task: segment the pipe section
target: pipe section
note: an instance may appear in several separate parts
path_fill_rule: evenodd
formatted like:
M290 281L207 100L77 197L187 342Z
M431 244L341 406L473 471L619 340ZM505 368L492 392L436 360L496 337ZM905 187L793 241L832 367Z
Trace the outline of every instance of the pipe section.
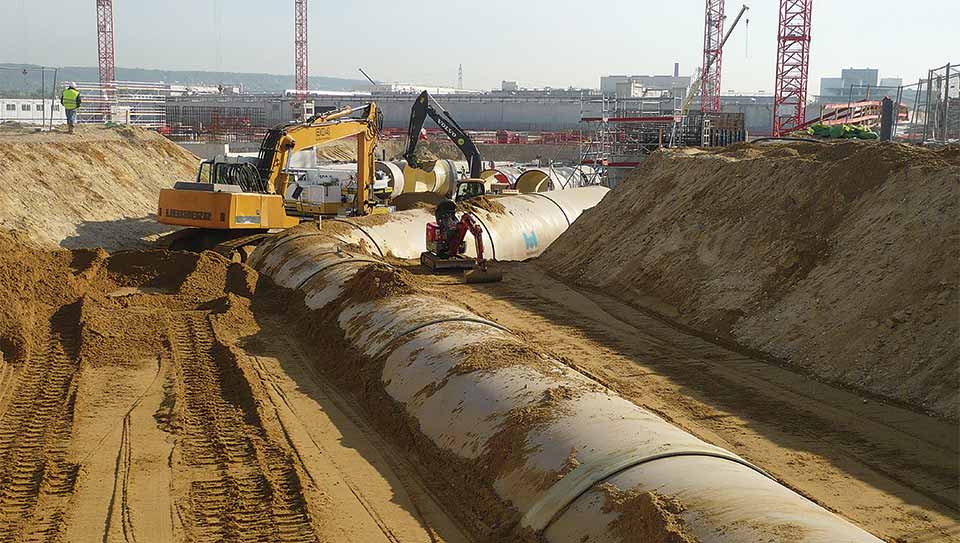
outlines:
M403 193L420 192L432 192L445 195L452 194L455 189L458 176L455 164L449 160L437 160L428 171L405 164L403 172L404 182Z
M667 525L667 517L679 517L686 534L703 542L880 542L869 534L784 487L738 455L702 441L615 394L545 353L536 351L505 328L438 297L419 293L362 301L344 298L347 281L382 254L407 255L418 253L423 243L423 212L414 211L392 214L384 224L373 220L342 221L318 230L294 229L258 247L250 262L281 285L303 291L307 307L322 312L340 311L334 317L346 340L369 360L383 363L380 381L384 391L416 421L420 432L439 449L455 456L521 514L523 527L542 532L550 542L635 542L639 536L631 527ZM538 254L586 208L598 202L606 190L595 187L544 194L500 198L504 211L479 213L501 260L515 260ZM541 233L540 244L531 248L522 234L532 228ZM617 507L642 501L675 504L670 507Z
M489 169L488 169L481 173L481 178L488 180L492 177L496 183L505 183L511 188L515 188L518 178L522 175L523 171L519 168L511 166L499 166Z
M471 211L483 228L486 257L496 260L523 260L538 256L565 231L583 211L597 204L609 190L599 185L558 192L510 196L491 199L486 208L471 207ZM340 241L368 247L377 256L389 255L405 259L418 259L426 249L425 232L426 224L435 220L433 213L422 209L412 209L367 219L329 219L325 221L348 225L354 230L338 234ZM288 243L300 233L295 232L272 238L263 243L256 253L270 259L275 247ZM467 255L476 256L472 234L468 234Z
M578 168L568 167L553 167L533 168L525 171L517 178L516 187L519 192L524 194L529 193L553 191L557 191L582 186L589 183L589 178L594 173L593 169L587 166L582 166Z
M402 194L405 186L404 170L406 163L402 161L398 163L387 161L377 161L375 164L375 170L377 177L386 180L387 188L384 194L387 198L394 198Z

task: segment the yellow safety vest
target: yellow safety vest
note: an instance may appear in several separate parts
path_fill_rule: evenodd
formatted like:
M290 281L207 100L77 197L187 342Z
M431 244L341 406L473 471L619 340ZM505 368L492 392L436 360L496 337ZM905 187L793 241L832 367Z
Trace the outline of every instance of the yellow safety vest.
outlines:
M68 88L63 91L62 98L62 103L67 110L73 110L79 108L78 100L80 93L77 89Z

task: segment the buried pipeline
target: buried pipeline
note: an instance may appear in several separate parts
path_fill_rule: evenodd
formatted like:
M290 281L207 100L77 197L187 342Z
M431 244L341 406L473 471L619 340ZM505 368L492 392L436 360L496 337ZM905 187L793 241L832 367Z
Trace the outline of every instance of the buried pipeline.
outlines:
M364 268L385 262L380 257L416 258L424 246L424 224L432 218L424 210L410 210L377 221L343 220L329 231L296 229L264 242L251 257L251 264L282 286L300 290L309 309L330 312L347 343L368 360L383 364L378 386L416 422L417 430L440 450L455 456L519 514L521 525L552 542L666 540L667 530L682 530L689 540L708 542L874 542L880 540L789 489L743 458L703 441L608 390L545 352L538 352L506 328L438 296L421 293L392 295L372 300L342 300L346 283ZM497 260L520 260L539 255L586 209L596 204L607 191L599 186L500 198L496 208L475 210L484 230L484 241ZM476 353L495 353L485 364L477 364ZM638 525L653 532L636 533Z

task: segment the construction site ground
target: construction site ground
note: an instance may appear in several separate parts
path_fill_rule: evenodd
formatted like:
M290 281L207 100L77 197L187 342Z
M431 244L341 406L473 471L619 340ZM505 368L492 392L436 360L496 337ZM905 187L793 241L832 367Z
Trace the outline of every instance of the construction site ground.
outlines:
M21 200L0 210L0 329L0 541L108 541L447 542L501 540L500 517L461 497L473 489L456 487L452 478L427 470L415 443L398 439L389 419L365 401L363 391L345 385L338 369L346 354L328 349L296 309L299 300L250 268L210 253L196 254L147 249L139 231L130 236L123 214L149 214L149 192L169 182L170 160L163 141L129 142L121 132L115 144L130 145L132 154L71 162L72 175L122 195L135 191L119 180L122 167L140 168L144 204L95 216L77 212L63 231L47 233L38 225L78 208L67 199ZM497 322L586 375L701 438L745 457L790 487L889 542L960 541L958 493L958 429L955 419L830 379L702 325L674 299L625 291L617 282L584 284L593 263L574 255L561 266L555 253L541 260L495 264L506 279L496 284L466 285L458 275L432 276L410 262L407 269L419 289L435 292ZM0 139L0 150L23 151L57 166L89 141L72 142L59 135L11 142ZM24 162L0 154L0 181L5 189L18 181ZM71 184L37 169L50 194L71 190ZM92 238L75 239L90 221L103 224ZM597 214L585 217L600 232Z

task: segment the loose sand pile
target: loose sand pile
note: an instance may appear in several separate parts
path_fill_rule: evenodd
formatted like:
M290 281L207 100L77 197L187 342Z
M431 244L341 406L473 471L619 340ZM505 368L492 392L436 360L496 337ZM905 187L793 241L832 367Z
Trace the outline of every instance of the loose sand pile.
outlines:
M156 223L155 216L159 190L176 182L195 178L198 159L156 133L136 128L104 128L83 126L73 136L62 132L38 133L15 127L0 128L0 229L22 231L34 240L71 248L101 246L111 249L140 245L140 239L173 229Z
M826 379L955 419L957 415L958 273L960 269L960 226L957 221L960 149L933 151L898 145L851 142L832 145L802 144L759 146L737 145L718 152L656 152L596 207L586 212L542 257L542 264L554 273L582 284L619 291L627 300L644 306L651 298L671 304L680 320L718 338L732 340Z

